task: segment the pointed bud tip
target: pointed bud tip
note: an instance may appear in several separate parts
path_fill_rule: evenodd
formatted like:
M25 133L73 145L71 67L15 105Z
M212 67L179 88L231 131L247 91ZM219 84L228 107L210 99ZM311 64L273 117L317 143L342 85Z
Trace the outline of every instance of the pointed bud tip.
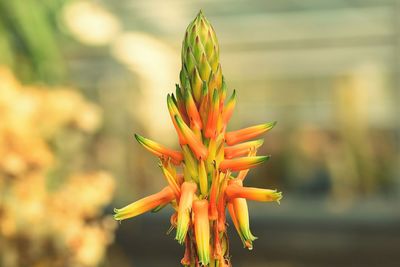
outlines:
M143 141L143 138L145 137L141 136L140 135L135 133L134 136L136 140L140 143L144 142Z
M200 9L196 17L197 20L197 18L200 19L205 17L204 13L202 9Z
M277 121L273 121L275 122L266 123L265 126L267 129L271 129L275 127L277 123Z
M258 162L260 162L261 163L266 161L270 159L271 155L266 155L264 156L257 156L258 160Z

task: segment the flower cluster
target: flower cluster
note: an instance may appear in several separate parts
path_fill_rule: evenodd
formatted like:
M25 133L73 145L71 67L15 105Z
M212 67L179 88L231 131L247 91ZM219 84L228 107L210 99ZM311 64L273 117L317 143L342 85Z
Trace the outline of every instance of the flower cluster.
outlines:
M111 218L101 217L101 211L110 201L113 193L114 181L110 175L101 171L71 175L56 184L58 179L52 173L57 163L58 155L51 144L57 135L67 130L91 133L98 128L101 117L99 108L88 102L78 93L68 88L47 88L39 86L22 86L6 68L0 68L0 266L14 267L19 266L79 266L86 267L97 266L103 257L107 245L112 241L115 222Z
M136 134L137 142L161 159L159 165L168 185L159 192L116 210L115 219L122 220L133 217L151 210L158 210L170 203L176 212L171 217L171 224L176 230L176 240L185 246L185 253L181 263L185 266L230 266L225 214L227 209L244 246L251 250L256 237L251 233L247 204L247 200L280 202L282 195L275 190L244 187L243 182L249 170L267 160L269 156L256 156L257 149L264 143L262 139L252 140L275 127L275 122L258 125L227 133L226 129L236 103L236 95L235 90L227 100L227 88L219 61L219 47L215 31L201 11L193 22L187 28L182 47L182 68L180 74L180 85L176 85L176 94L167 95L167 103L169 112L178 136L181 150L176 151Z

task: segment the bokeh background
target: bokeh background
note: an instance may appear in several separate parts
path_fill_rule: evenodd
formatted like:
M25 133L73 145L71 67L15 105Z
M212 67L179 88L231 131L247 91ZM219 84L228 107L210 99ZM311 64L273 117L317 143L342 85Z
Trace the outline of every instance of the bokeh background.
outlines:
M235 232L231 231L232 260L235 267L399 266L400 260L400 0L388 0L218 1L52 0L0 0L0 267L48 266L85 267L99 266L140 267L177 266L184 250L166 232L169 227L169 210L144 215L117 225L111 217L113 207L120 207L159 189L164 183L154 158L135 142L133 136L135 132L177 148L177 140L165 106L166 94L174 90L180 67L180 46L186 26L201 8L215 27L220 43L223 72L230 90L237 89L238 104L233 116L230 129L276 120L279 124L267 136L260 153L273 155L268 163L250 172L247 185L277 188L285 193L281 205L250 203L253 233L259 237L252 252L244 250Z

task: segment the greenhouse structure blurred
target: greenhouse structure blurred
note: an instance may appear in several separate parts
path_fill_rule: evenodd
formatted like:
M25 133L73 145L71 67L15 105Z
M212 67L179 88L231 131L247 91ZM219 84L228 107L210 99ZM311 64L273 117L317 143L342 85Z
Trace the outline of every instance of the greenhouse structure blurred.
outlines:
M170 209L156 215L149 213L118 225L112 218L113 210L158 190L165 185L155 158L135 142L134 133L139 133L171 147L179 147L167 108L166 97L179 81L180 49L186 26L201 8L212 23L219 39L223 72L230 92L236 89L238 104L231 120L230 130L276 120L278 125L267 134L258 154L273 155L268 162L248 174L247 185L280 189L284 194L281 205L250 203L253 234L259 237L251 252L244 249L235 231L230 228L232 261L235 267L311 267L350 266L393 267L400 264L400 0L273 1L269 0L237 1L133 0L0 0L0 267L48 266L107 267L147 267L178 266L184 248L176 244L173 234L167 235Z

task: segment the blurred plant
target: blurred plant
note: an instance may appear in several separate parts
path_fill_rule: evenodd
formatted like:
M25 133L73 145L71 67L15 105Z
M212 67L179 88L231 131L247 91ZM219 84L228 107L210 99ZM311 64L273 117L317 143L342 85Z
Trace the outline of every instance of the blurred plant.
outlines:
M0 68L0 210L0 265L5 267L24 266L96 266L104 256L106 246L112 241L114 225L112 218L102 217L101 212L105 205L110 202L113 193L114 183L110 175L101 171L73 175L66 178L55 188L50 187L55 177L49 171L56 168L58 158L54 146L50 145L57 135L67 130L93 133L100 124L101 115L98 107L86 101L76 92L68 88L47 90L47 88L23 86L17 81L8 69ZM67 138L64 142L70 142Z
M182 47L182 69L180 75L180 86L176 85L176 98L173 93L167 97L168 108L179 138L182 151L172 150L139 135L135 135L138 142L161 159L159 165L168 183L160 192L137 201L121 209L116 209L115 220L122 220L130 218L151 210L158 210L170 203L176 212L171 216L172 228L176 227L176 240L181 244L185 244L185 253L181 263L185 266L231 266L229 252L225 213L227 206L235 227L245 247L252 249L252 242L257 238L251 233L246 199L261 201L280 201L282 194L274 190L244 187L243 182L249 170L267 160L269 156L256 156L256 152L264 140L247 141L257 137L273 128L275 123L262 124L231 132L226 132L226 128L236 103L236 95L235 90L225 105L227 87L223 78L219 57L219 46L214 30L201 11L193 22L187 28Z
M96 46L106 45L110 43L114 40L119 32L120 28L119 20L115 16L102 6L99 2L83 0L75 0L67 3L62 10L62 19L65 25L73 36L76 39L82 43L89 45Z
M0 64L5 64L11 67L19 76L28 81L44 81L48 83L56 83L61 81L65 75L65 68L59 44L59 37L61 36L57 27L57 16L65 0L59 1L54 1L16 0L14 1L0 1Z

